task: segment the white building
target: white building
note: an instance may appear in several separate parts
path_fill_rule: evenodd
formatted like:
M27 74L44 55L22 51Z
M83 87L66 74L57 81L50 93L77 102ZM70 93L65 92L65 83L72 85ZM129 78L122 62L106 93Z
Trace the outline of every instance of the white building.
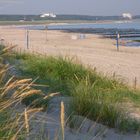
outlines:
M42 18L49 17L56 18L56 15L52 13L45 13L39 16Z
M123 18L130 19L132 19L132 15L129 13L124 13L122 14Z

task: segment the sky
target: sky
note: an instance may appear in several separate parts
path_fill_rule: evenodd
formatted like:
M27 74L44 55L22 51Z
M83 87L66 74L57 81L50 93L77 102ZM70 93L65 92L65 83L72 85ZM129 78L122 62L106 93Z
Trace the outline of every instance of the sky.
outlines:
M43 13L52 12L56 14L63 14L90 15L96 16L98 15L102 16L119 15L126 12L127 14L128 12L131 13L133 15L140 15L140 0L0 0L0 14L39 14Z

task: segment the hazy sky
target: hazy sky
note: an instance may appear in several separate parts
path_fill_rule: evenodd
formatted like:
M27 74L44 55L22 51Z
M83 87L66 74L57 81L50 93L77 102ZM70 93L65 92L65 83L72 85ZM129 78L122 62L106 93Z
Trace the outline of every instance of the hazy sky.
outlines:
M38 14L46 12L53 12L57 14L76 14L95 15L120 15L125 12L129 12L133 14L134 15L140 15L140 0L0 0L0 14Z

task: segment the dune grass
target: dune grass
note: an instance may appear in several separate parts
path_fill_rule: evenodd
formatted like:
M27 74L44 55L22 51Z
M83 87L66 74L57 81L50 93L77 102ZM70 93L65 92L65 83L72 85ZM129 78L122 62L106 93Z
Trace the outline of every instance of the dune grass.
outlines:
M28 137L30 129L30 120L34 114L39 111L44 110L48 104L48 100L56 94L53 94L59 92L64 96L71 96L72 98L68 114L70 119L75 115L81 115L95 121L106 125L110 127L117 128L123 131L128 131L135 132L140 131L140 126L139 122L134 119L131 119L128 115L127 117L125 113L128 108L124 108L122 105L129 103L131 103L138 107L139 107L140 103L140 91L134 90L131 89L121 82L98 73L90 68L86 68L82 65L76 63L73 59L67 58L42 57L26 54L16 54L11 57L7 56L8 52L11 48L2 48L0 51L0 103L0 139L17 139L22 140ZM9 57L12 63L12 60L17 62L17 66L24 76L19 79L15 77L8 75L9 66L4 64L4 59ZM61 135L62 139L64 139L64 120L65 116L64 112L64 105L65 104L61 103ZM20 112L17 111L19 106L23 103L25 105L24 110ZM37 86L32 79L37 79L38 80L34 80L41 86ZM42 132L39 137L40 140L43 135L44 137L44 132ZM58 139L59 135L55 137ZM46 136L45 139L49 139Z
M33 87L37 86L31 78L27 79L21 79L10 74L9 71L12 68L7 64L4 63L7 61L7 58L11 58L11 52L13 48L14 47L8 47L0 46L0 139L3 140L17 140L15 139L21 140L25 140L28 135L30 129L29 128L29 122L31 118L32 118L34 114L40 111L43 111L47 105L49 98L54 96L55 94L45 94L40 90ZM26 112L24 114L24 110L25 108Z
M98 122L100 122L111 127L117 128L123 131L130 131L135 132L140 130L140 126L138 121L129 117L126 113L128 108L122 106L125 104L132 104L139 107L140 103L140 91L131 89L121 82L113 78L109 78L103 75L98 73L90 68L86 68L82 65L76 63L73 59L58 57L60 58L48 57L43 57L26 54L21 55L17 54L15 58L21 61L21 66L19 67L22 72L24 76L30 76L34 78L39 76L39 80L36 82L43 84L49 84L49 87L45 89L49 92L57 92L59 91L62 95L67 96L72 96L73 98L70 108L71 111L70 114L76 114L84 116Z

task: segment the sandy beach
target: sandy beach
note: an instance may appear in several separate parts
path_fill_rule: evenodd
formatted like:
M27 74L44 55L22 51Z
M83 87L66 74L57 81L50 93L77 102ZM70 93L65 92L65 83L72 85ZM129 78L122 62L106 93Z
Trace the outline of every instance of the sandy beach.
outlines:
M78 33L65 33L61 31L51 31L35 30L29 31L29 47L27 50L26 34L26 30L22 29L18 29L7 27L0 27L0 39L4 39L4 43L7 44L17 45L17 50L22 51L28 51L40 54L43 54L56 56L60 55L72 57L75 57L86 66L90 65L93 68L97 67L97 71L101 72L110 76L111 76L115 73L116 77L122 79L126 83L133 87L134 86L135 76L137 80L137 88L140 88L140 48L120 46L120 50L118 53L116 50L115 40L107 39L99 37L101 36L90 34L86 34L86 38L82 39L79 38L80 34Z

